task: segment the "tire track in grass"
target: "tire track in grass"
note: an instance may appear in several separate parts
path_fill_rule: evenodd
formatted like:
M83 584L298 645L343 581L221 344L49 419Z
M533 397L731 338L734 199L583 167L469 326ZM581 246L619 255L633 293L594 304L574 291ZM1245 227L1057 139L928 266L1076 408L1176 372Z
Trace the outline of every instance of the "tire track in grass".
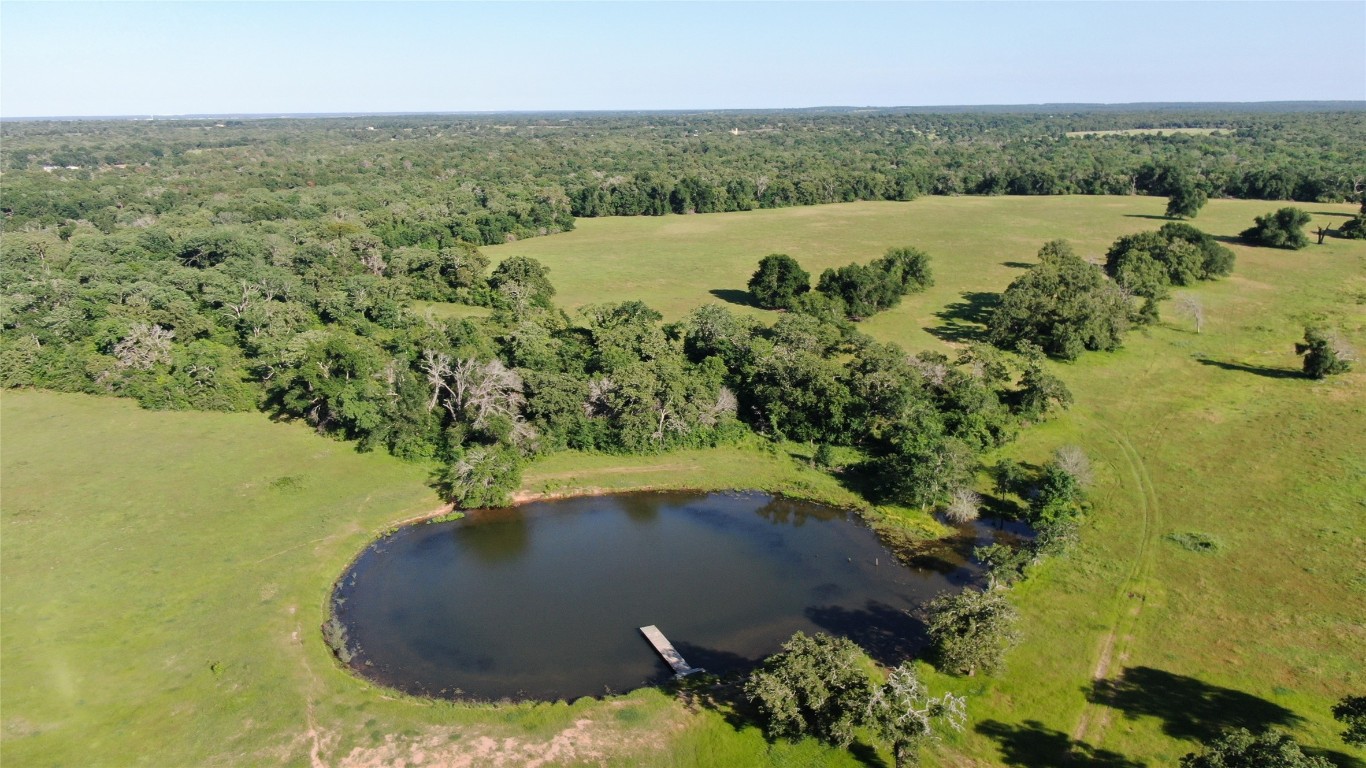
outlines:
M1142 456L1125 434L1106 425L1102 425L1119 448L1130 479L1138 492L1141 534L1129 573L1121 584L1116 598L1116 619L1102 641L1098 658L1092 674L1092 684L1097 685L1109 678L1117 646L1119 651L1118 662L1123 665L1131 655L1135 628L1146 599L1146 595L1136 591L1150 576L1155 552L1153 541L1160 526L1161 514L1156 490ZM1098 745L1110 721L1111 709L1103 705L1088 701L1072 734L1073 742L1083 742L1090 735ZM1124 601L1135 601L1127 610L1121 607Z

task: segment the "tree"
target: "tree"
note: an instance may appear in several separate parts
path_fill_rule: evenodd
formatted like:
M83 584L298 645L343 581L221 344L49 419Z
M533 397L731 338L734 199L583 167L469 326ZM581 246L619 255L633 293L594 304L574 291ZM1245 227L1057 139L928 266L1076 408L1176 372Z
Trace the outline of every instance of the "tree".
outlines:
M1338 335L1321 328L1305 327L1305 342L1295 344L1296 353L1304 356L1303 370L1306 375L1318 379L1346 372L1351 369L1351 363L1356 360L1355 350Z
M1179 279L1187 274L1206 281L1231 274L1236 258L1232 251L1222 245L1212 236L1188 224L1180 222L1165 223L1156 233L1167 243L1169 248L1180 241L1196 248L1199 254L1195 265L1188 270L1176 271L1175 267L1180 263L1178 259L1170 258L1166 259L1172 269L1170 275L1174 284L1185 285L1191 282L1191 278Z
M1208 197L1206 192L1192 179L1186 176L1182 176L1173 182L1169 192L1169 199L1166 209L1166 216L1171 217L1194 218L1207 201Z
M765 257L759 263L758 268L748 282L748 288L755 301L759 306L769 309L791 309L796 297L810 290L810 275L790 256L775 253Z
M876 266L852 263L843 267L827 269L820 276L816 290L825 295L842 301L849 317L855 319L863 319L899 303L902 293L900 281Z
M899 285L901 293L908 294L922 291L935 284L929 264L929 254L912 247L889 248L885 255L874 263L895 282Z
M955 594L943 593L930 603L928 625L938 664L947 671L971 676L979 669L991 673L1001 668L1005 654L1019 639L1014 627L1018 616L1001 590L980 591L969 588Z
M1063 472L1072 478L1078 487L1084 489L1090 486L1093 482L1093 469L1089 458L1079 446L1073 445L1063 445L1056 449L1052 462Z
M938 737L934 729L941 725L961 732L966 716L966 700L947 692L941 697L932 697L910 663L904 662L890 672L886 682L873 690L865 709L863 718L882 738L891 743L896 767L905 768L919 764L919 749L921 745Z
M1231 273L1236 256L1209 235L1185 223L1172 222L1155 231L1123 236L1117 239L1106 254L1106 271L1120 286L1134 294L1149 299L1155 315L1155 302L1167 297L1170 285L1189 285L1198 280L1211 280Z
M988 589L1007 587L1025 578L1025 570L1030 563L1031 553L1029 547L1013 547L1003 544L994 543L985 546L975 547L972 553L974 559L981 563L986 572L988 580Z
M532 305L549 308L555 290L548 277L549 269L533 258L520 256L514 256L499 264L489 278L489 286L511 303L524 301Z
M420 366L429 388L428 412L440 405L447 411L454 422L467 424L494 440L506 440L515 444L523 444L534 438L534 430L524 421L522 411L526 403L521 376L496 359L483 364L472 357L453 361L443 353L425 349Z
M1021 494L1028 475L1027 470L1018 462L1012 459L1004 458L997 462L991 470L995 492L1003 496L1012 493Z
M273 391L285 413L303 416L317 427L319 433L337 430L349 438L362 438L379 427L384 418L384 405L389 400L386 386L382 379L386 361L380 349L369 339L336 331L315 330L302 333L292 339L280 354L281 362L271 383Z
M461 508L475 508L505 505L509 494L521 484L521 460L515 449L504 445L488 446L480 445L464 450L448 465L442 475L448 499Z
M863 716L873 688L863 666L863 652L849 639L820 634L811 636L798 632L782 645L783 651L770 657L750 677L744 687L746 695L759 709L765 720L765 730L770 738L798 738L808 735L843 747L852 741L855 728Z
M1055 459L1045 464L1036 487L1030 500L1031 523L1049 523L1062 519L1076 519L1081 516L1084 493L1082 483Z
M1258 245L1296 250L1308 246L1308 239L1303 229L1310 221L1310 215L1302 209L1287 206L1270 213L1255 217L1255 225L1241 232L1239 236Z
M1085 350L1112 350L1119 347L1129 326L1130 304L1116 284L1106 278L1101 269L1080 259L1065 241L1054 241L1044 246L1039 255L1041 262L1009 285L988 322L988 336L991 342L1005 349L1015 348L1022 342L1037 343L1047 354L1068 360L1075 359Z
M1345 725L1346 729L1342 735L1343 740L1349 744L1361 747L1366 747L1366 696L1349 696L1344 697L1336 703L1332 711L1334 719Z
M872 462L872 467L879 479L881 492L893 501L924 508L944 500L952 488L967 486L971 479L971 472L975 459L971 450L963 441L943 435L938 414L917 415L891 427L889 440L892 450ZM925 430L917 434L916 429Z
M1193 294L1186 293L1178 296L1175 303L1180 312L1190 317L1194 323L1196 334L1201 333L1205 317L1203 304L1200 298Z
M1272 730L1256 735L1243 728L1238 728L1226 733L1211 744L1206 745L1200 754L1189 753L1180 760L1180 768L1333 768L1332 763L1321 757L1304 755L1299 745L1287 734Z
M175 332L154 324L134 323L125 337L112 348L119 367L139 370L150 370L158 364L170 362L172 343Z
M961 486L954 489L950 495L950 500L945 509L945 515L948 520L956 524L963 524L976 520L979 516L983 498L969 487Z
M1016 413L1022 418L1035 422L1055 410L1066 410L1073 402L1073 396L1066 384L1059 378L1050 373L1044 368L1042 359L1029 358L1020 380L1020 388L1014 393Z

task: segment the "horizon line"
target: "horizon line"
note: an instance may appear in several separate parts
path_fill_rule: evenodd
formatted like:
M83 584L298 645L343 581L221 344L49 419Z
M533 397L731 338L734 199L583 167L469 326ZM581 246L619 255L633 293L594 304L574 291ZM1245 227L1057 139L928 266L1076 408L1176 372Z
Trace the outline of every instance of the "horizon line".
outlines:
M85 121L135 121L233 119L249 120L440 116L680 114L811 112L830 111L853 112L883 112L903 110L932 113L937 110L959 112L981 110L993 111L1067 109L1072 110L1130 108L1146 108L1169 111L1194 108L1203 109L1236 106L1272 106L1333 107L1366 112L1366 99L1320 99L1315 100L1079 102L1055 102L917 105L827 105L792 107L650 108L581 108L466 110L408 110L386 111L348 110L300 112L276 111L249 112L243 111L166 113L146 112L115 114L0 116L0 122Z

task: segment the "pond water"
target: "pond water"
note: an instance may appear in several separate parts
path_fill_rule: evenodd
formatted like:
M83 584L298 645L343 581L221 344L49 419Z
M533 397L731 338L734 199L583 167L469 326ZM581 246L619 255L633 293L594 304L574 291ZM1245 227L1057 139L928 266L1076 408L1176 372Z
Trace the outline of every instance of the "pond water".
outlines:
M363 676L409 693L452 698L553 700L620 692L669 680L672 672L637 629L656 624L691 665L719 674L749 669L798 630L850 636L883 663L893 664L922 647L924 633L917 609L939 592L962 587L980 575L968 556L972 547L999 535L986 525L972 527L901 565L855 515L816 504L754 493L640 493L539 502L516 508L478 511L461 521L408 526L368 547L338 583L333 609L347 629L354 667Z

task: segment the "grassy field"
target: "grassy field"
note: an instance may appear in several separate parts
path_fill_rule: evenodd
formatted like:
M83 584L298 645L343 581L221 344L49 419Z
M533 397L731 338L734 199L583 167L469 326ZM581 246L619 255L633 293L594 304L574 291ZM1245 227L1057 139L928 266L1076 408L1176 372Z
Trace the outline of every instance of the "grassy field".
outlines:
M254 415L149 413L125 401L13 391L0 399L0 645L0 750L6 765L305 765L484 764L737 765L858 765L854 756L808 743L768 745L756 730L650 690L613 700L497 707L412 700L372 687L336 667L317 633L330 583L368 539L391 523L437 506L423 470ZM1078 398L1069 414L1025 433L1009 454L1036 461L1062 442L1080 443L1097 460L1096 510L1079 553L1046 566L1016 592L1026 639L998 678L930 678L970 696L970 728L925 756L932 765L1054 766L1071 750L1087 757L1073 764L1165 766L1222 726L1278 724L1348 767L1366 763L1339 740L1327 710L1337 697L1366 689L1360 648L1366 645L1366 376L1361 370L1320 383L1298 378L1292 346L1307 322L1330 322L1366 349L1366 244L1334 240L1296 253L1233 246L1240 258L1233 278L1196 288L1208 318L1199 336L1179 317L1132 336L1123 350L1056 367ZM874 203L703 216L581 221L576 232L488 249L495 260L522 253L547 262L564 306L639 297L675 319L702 301L736 301L759 257L785 251L812 270L877 257L887 246L913 244L933 254L937 286L864 324L870 333L916 350L973 337L986 293L1000 291L1048 238L1069 237L1084 254L1099 255L1117 235L1157 227L1165 200L1146 198L931 198L904 204ZM629 459L561 454L530 468L524 482L527 493L643 487L763 487L842 501L840 487L787 454L748 446ZM1217 236L1230 237L1275 203L1213 201L1194 223ZM1216 553L1193 553L1165 537L1194 531L1219 540ZM1342 220L1349 206L1310 205L1316 223Z
M410 307L413 313L420 317L430 317L437 320L474 318L487 317L491 312L489 308L442 302L412 301Z

